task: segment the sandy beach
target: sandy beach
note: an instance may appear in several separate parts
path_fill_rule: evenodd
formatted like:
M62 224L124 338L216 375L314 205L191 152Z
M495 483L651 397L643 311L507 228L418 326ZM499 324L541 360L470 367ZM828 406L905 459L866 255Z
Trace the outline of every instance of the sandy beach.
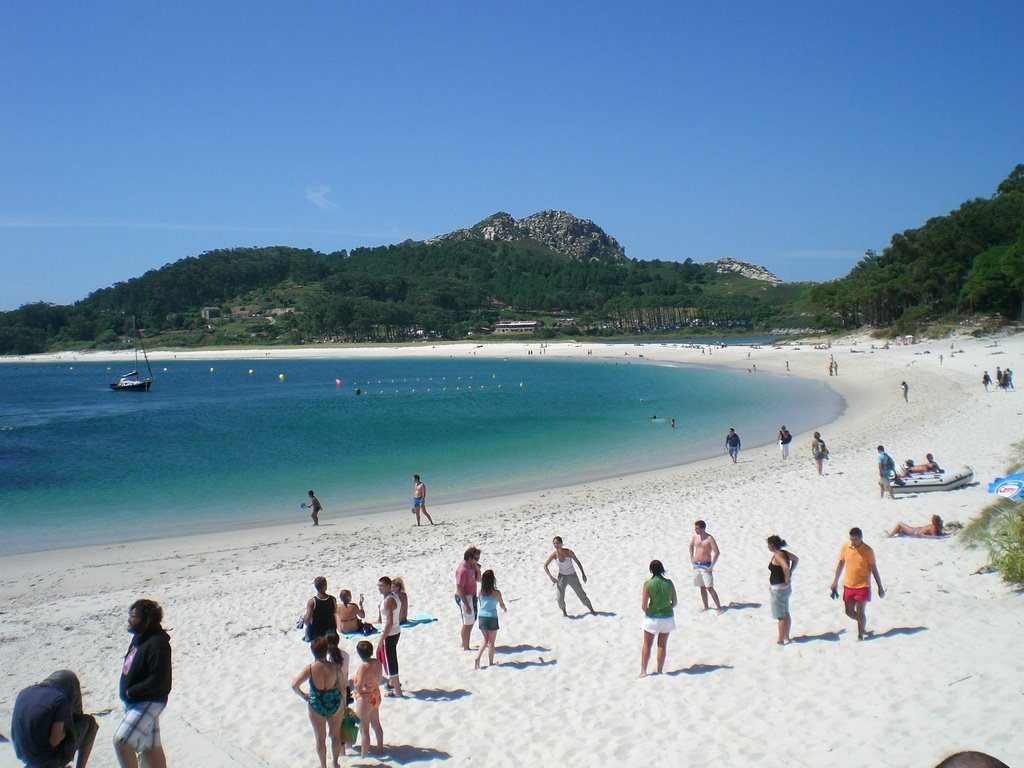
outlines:
M548 357L599 357L732 366L817 380L844 396L848 408L835 422L818 427L832 454L819 477L810 456L810 433L795 434L790 460L783 461L771 435L749 434L733 423L745 446L734 465L726 455L669 469L458 505L431 498L435 527L415 528L407 508L386 515L343 517L324 512L318 529L301 520L286 526L0 558L0 732L7 736L16 692L60 668L73 668L81 678L86 709L99 715L100 729L90 766L116 766L110 742L121 716L116 684L126 647L128 605L141 596L162 603L174 653L174 687L161 725L169 765L203 768L316 766L306 707L288 687L311 656L295 625L318 574L326 576L332 595L346 587L375 607L378 576L403 576L410 594L410 613L428 613L439 620L403 630L399 651L405 698L385 699L380 709L388 754L362 761L351 748L346 764L639 765L661 762L730 766L931 766L962 748L985 751L1011 765L1024 765L1024 660L1018 648L1024 613L1020 594L984 568L987 552L963 547L956 536L937 540L882 538L896 520L923 526L933 514L966 524L991 500L985 488L1008 464L1011 443L1022 440L1020 395L981 387L982 371L1023 367L1024 335L947 339L885 349L866 336L848 337L830 346L698 348L664 343L635 346L565 343L545 345ZM482 549L481 566L493 569L510 610L501 616L496 667L474 671L472 654L459 650L459 616L453 603L454 569L469 545ZM860 526L875 552L886 595L868 605L869 640L858 643L855 626L828 595L838 552L851 526ZM662 560L680 595L664 674L639 679L641 587L653 558ZM954 491L879 499L875 455L879 442L899 461L931 452L944 467L972 466L976 484ZM519 356L540 344L466 344L371 348L151 353L150 359L431 355ZM801 560L793 579L793 643L778 647L769 607L766 538L780 534ZM559 534L587 568L587 589L599 615L589 616L570 591L565 619L541 566ZM722 552L714 578L726 612L702 611L686 550L696 519L705 519ZM52 360L122 360L126 355L64 354ZM18 765L9 742L0 743L0 768ZM840 364L837 377L827 374L830 355Z

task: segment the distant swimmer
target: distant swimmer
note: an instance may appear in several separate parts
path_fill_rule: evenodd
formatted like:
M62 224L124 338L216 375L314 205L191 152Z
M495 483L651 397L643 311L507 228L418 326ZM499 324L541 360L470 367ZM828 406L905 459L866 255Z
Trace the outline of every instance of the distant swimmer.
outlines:
M417 526L421 525L420 513L424 514L432 526L434 524L432 518L427 511L426 504L426 487L418 474L414 474L413 477L414 486L412 502L412 511L415 515L417 520Z

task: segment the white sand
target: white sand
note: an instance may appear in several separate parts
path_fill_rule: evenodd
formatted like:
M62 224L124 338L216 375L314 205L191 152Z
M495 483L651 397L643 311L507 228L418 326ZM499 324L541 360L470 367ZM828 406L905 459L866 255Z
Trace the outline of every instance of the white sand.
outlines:
M982 390L981 372L1000 366L1021 370L1024 336L988 340L950 339L872 352L868 338L848 340L826 352L809 347L715 350L711 358L681 346L549 345L550 357L644 355L646 359L735 365L780 373L818 379L847 398L848 411L821 431L833 454L823 477L815 475L806 434L795 435L792 459L783 463L775 446L741 452L737 466L723 457L673 469L463 505L431 499L436 528L411 528L409 511L354 520L325 513L320 530L305 525L0 558L0 730L6 733L16 692L60 667L74 668L82 679L87 709L104 713L91 766L115 766L110 740L118 722L117 676L129 638L124 628L130 602L145 595L163 603L174 650L174 688L162 725L171 766L316 766L305 706L288 688L310 655L294 626L317 574L327 575L332 593L345 586L374 602L379 574L405 576L414 612L427 611L441 620L404 631L399 649L406 699L384 701L381 712L391 762L498 765L715 764L722 766L932 766L949 752L971 748L990 752L1011 765L1024 765L1024 661L1019 642L1024 619L1020 596L993 574L977 574L987 555L949 540L882 539L881 531L897 520L924 525L932 514L967 523L990 499L985 484L1005 469L1011 443L1021 439L1019 394ZM454 567L470 544L481 546L483 567L495 570L510 610L500 618L498 667L479 671L458 647L458 621L452 599ZM839 547L852 525L859 525L876 552L887 597L869 604L871 640L857 643L855 627L827 595ZM883 442L897 460L931 451L944 466L972 465L979 485L956 491L879 501L873 448ZM664 675L639 679L640 589L652 557L663 560L681 595ZM795 643L779 648L768 606L766 535L780 533L800 558L791 605ZM562 618L541 567L553 534L561 534L587 567L589 593L602 616L587 616L569 591L570 620ZM703 517L723 550L715 576L726 613L702 612L685 553L693 522ZM391 354L525 356L526 346L421 346ZM382 350L312 348L289 354L380 356ZM10 744L0 744L0 767L16 764ZM734 425L748 445L769 439ZM838 378L826 375L830 353L841 365ZM910 383L910 404L901 401L899 381Z

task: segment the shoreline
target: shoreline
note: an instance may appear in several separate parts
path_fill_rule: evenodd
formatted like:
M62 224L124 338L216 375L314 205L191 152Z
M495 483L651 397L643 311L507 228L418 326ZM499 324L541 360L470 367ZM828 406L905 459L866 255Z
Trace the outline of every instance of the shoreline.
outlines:
M117 723L116 671L127 644L122 615L135 597L149 596L164 604L175 655L175 687L162 725L169 762L195 765L287 768L314 756L305 712L286 685L309 657L293 626L315 575L326 575L332 593L343 587L368 594L380 573L405 576L413 612L428 612L439 621L403 632L401 655L407 698L382 705L386 742L398 762L484 761L500 767L534 759L635 764L675 758L692 743L679 717L706 718L705 701L714 701L716 731L729 737L706 741L704 759L731 765L791 766L932 765L957 749L981 749L1012 765L1024 762L1024 739L1007 704L1023 693L1024 661L1015 650L1024 611L1020 595L993 574L979 572L987 553L963 548L955 537L938 541L881 538L896 519L919 525L932 514L965 524L991 499L984 485L1005 468L1014 434L999 442L1024 409L1016 392L982 392L981 370L1021 364L1024 335L991 339L949 339L871 353L866 337L830 348L716 348L709 362L746 368L748 351L760 371L784 372L821 381L846 399L846 411L820 429L832 453L821 478L809 458L810 431L795 435L788 463L773 445L744 449L736 466L723 455L673 467L477 501L429 506L438 526L415 528L404 514L325 519L320 529L298 524L3 557L0 663L0 720L8 720L16 691L61 666L72 666L82 679L86 710L105 711L90 766L114 766L109 740ZM498 635L499 668L473 673L470 655L459 653L450 585L455 564L470 543L483 549L483 568L494 568L509 606ZM869 605L870 642L856 643L841 607L827 598L837 551L851 525L860 525L877 556L887 595ZM665 674L636 680L640 640L639 590L650 558L662 559L680 594ZM879 500L874 477L874 446L880 442L898 459L931 451L944 466L973 465L976 485L955 491ZM801 558L792 601L794 643L779 648L768 608L765 537L777 532ZM540 566L557 532L587 567L586 587L600 615L586 616L571 591L566 600L573 619L563 619ZM715 575L726 613L702 612L689 575L686 548L695 518L706 519L723 552ZM661 343L612 350L650 362L701 362L701 349ZM566 738L562 730L537 728L549 719L552 691L567 729L599 738ZM10 744L0 744L0 768L15 765ZM256 708L234 706L243 693L262 703ZM838 377L825 372L830 353L841 363ZM767 705L751 719L749 705L756 695ZM834 695L852 689L868 692L862 700ZM794 734L787 749L778 750L778 733ZM909 403L902 401L900 380L911 382ZM564 353L585 355L587 345L571 345ZM866 737L851 746L851 727Z
M390 356L414 360L447 359L531 360L538 364L568 362L580 365L633 365L680 369L687 368L736 373L750 368L750 361L722 359L710 363L700 348L659 342L651 345L591 345L567 344L560 347L515 343L493 346L490 354L478 355L479 348L469 345L434 349L435 355L423 354L424 350L403 349L404 354ZM639 454L632 458L626 457L615 466L606 461L584 469L564 467L534 477L506 476L486 487L474 485L445 489L443 497L435 494L434 503L459 506L501 503L503 499L530 491L570 489L606 479L640 477L659 470L679 470L706 459L713 459L721 453L719 439L703 439L666 454ZM80 546L101 546L166 539L188 539L230 531L242 534L250 529L277 528L296 524L296 516L266 507L238 521L218 517L211 506L207 513L179 524L164 524L162 530L140 535L130 529L119 530L119 536L102 541L81 542ZM0 557L18 554L53 552L74 548L58 538L53 542L13 534L6 547L0 548ZM345 507L346 512L324 518L340 521L356 517L374 517L396 512L395 500L378 500L374 503L358 503ZM327 357L304 354L312 350L295 349L290 359L350 361L356 359L391 359L377 348L363 348L375 354L354 356L341 349ZM774 425L745 423L750 435L743 448L747 451L773 444ZM830 423L845 411L846 404L841 395L833 392L814 409L820 411L821 423ZM763 370L756 374L784 385L790 374ZM790 404L786 407L794 430L799 421ZM819 383L812 378L793 375L802 385ZM102 361L75 359L74 364L94 364ZM196 357L177 358L177 362L196 362ZM711 358L722 357L723 350L711 351ZM201 360L204 364L215 359L204 355ZM678 359L684 353L692 359ZM153 395L127 395L147 398ZM50 360L65 364L69 360Z

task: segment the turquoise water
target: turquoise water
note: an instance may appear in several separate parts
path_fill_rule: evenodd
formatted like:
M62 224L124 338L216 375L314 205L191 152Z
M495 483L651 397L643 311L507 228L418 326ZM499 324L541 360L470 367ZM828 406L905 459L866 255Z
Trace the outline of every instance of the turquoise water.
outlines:
M104 363L0 364L0 554L309 519L299 505L313 488L325 506L323 517L378 511L408 512L412 473L422 474L433 505L674 465L720 452L727 427L735 426L747 447L772 441L781 422L795 432L830 421L843 406L839 397L818 383L762 373L593 360L569 362L534 358L514 360L447 359L174 361L154 366L155 382L150 393L114 393L107 386L121 371Z

